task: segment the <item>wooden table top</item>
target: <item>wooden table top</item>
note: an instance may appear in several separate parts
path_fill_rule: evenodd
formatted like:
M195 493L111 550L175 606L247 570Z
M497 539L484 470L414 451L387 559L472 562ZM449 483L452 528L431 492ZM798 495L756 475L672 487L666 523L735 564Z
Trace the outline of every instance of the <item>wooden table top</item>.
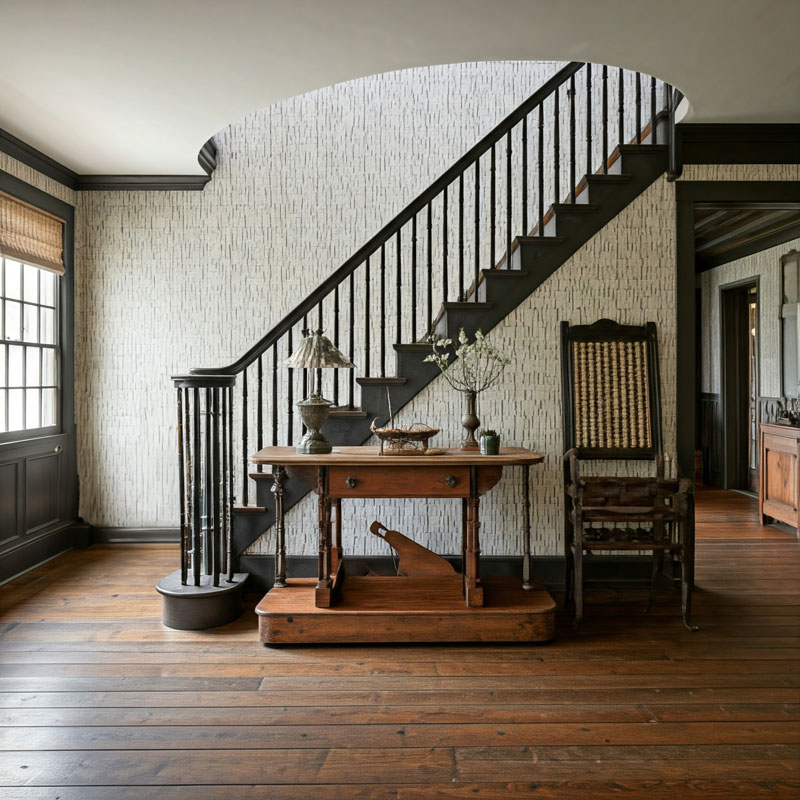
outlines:
M265 447L252 456L253 463L286 466L449 466L500 466L531 465L541 463L545 457L527 449L518 447L503 447L497 456L483 455L476 451L463 452L458 448L448 448L440 455L381 455L378 446L347 446L335 447L330 454L299 454L292 446Z

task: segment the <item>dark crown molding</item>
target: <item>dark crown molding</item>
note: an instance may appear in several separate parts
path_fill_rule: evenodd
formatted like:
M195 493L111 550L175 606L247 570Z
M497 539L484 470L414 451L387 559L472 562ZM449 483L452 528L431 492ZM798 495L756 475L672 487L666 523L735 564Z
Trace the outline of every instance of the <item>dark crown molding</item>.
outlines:
M207 175L81 175L66 167L35 148L0 128L0 151L71 189L79 191L202 191L211 180L211 176L217 165L216 158L217 150L212 138L205 143L198 154L198 162Z
M800 124L782 123L681 123L676 126L677 144L683 164L800 164Z

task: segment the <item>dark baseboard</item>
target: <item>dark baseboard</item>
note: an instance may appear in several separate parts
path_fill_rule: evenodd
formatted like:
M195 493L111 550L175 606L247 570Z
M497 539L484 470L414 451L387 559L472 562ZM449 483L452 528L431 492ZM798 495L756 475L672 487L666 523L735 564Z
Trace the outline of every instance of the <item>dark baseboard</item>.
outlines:
M650 586L652 559L648 556L586 556L584 560L585 583L602 582L612 586ZM251 574L246 590L263 594L272 586L274 571L274 557L270 555L244 555L239 557L238 570ZM533 573L550 591L562 591L564 587L564 556L542 556L533 558ZM513 556L482 556L481 561L481 574L486 577L513 577L522 575L522 558ZM348 574L355 575L370 569L379 574L391 575L394 571L391 556L347 556ZM314 577L317 573L317 556L287 556L287 573L292 577ZM457 570L461 566L459 557L447 557Z
M24 537L12 546L0 553L0 584L5 583L67 551L73 548L73 523L63 523L50 530Z
M108 527L88 526L88 544L132 544L163 543L178 544L180 540L180 528L146 528L124 527Z

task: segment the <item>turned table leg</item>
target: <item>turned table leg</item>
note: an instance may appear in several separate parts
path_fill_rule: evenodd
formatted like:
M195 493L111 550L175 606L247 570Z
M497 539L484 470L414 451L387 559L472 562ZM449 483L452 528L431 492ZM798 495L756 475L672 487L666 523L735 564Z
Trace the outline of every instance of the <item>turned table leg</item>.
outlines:
M470 495L467 501L467 550L465 583L466 593L466 602L469 607L482 607L484 604L483 589L480 578L479 501L477 478L477 471L475 467L470 467Z
M534 587L531 578L532 572L530 538L531 530L531 511L529 477L529 465L522 465L522 471L524 506L524 523L523 527L524 539L523 564L523 580L522 587L525 591L529 591Z
M319 466L317 491L318 495L318 579L315 595L315 606L320 607L328 607L332 606L331 591L331 518L330 514L331 502L328 494L327 477L327 469Z
M274 586L279 588L286 587L286 557L285 534L284 503L284 487L286 472L284 466L273 466L273 484L271 490L274 496L276 520L275 526L276 530L276 543L274 577Z
M330 501L332 509L335 513L335 519L333 525L335 537L334 537L331 560L332 560L332 574L336 573L338 566L341 562L343 557L342 542L341 511L341 498Z

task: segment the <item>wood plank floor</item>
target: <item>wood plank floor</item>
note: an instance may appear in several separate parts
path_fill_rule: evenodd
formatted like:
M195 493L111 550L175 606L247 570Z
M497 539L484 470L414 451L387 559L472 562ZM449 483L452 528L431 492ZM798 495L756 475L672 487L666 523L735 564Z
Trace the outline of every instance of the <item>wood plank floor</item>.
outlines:
M27 800L278 798L584 798L743 798L795 798L800 796L800 546L794 534L757 524L754 500L743 495L705 490L699 494L696 618L702 629L692 635L681 625L677 591L665 586L650 615L643 615L644 590L589 589L585 623L578 633L561 617L556 641L545 645L313 647L267 649L259 644L253 607L235 624L211 632L177 632L161 627L155 582L176 566L176 551L168 547L99 546L68 554L0 589L0 797Z

